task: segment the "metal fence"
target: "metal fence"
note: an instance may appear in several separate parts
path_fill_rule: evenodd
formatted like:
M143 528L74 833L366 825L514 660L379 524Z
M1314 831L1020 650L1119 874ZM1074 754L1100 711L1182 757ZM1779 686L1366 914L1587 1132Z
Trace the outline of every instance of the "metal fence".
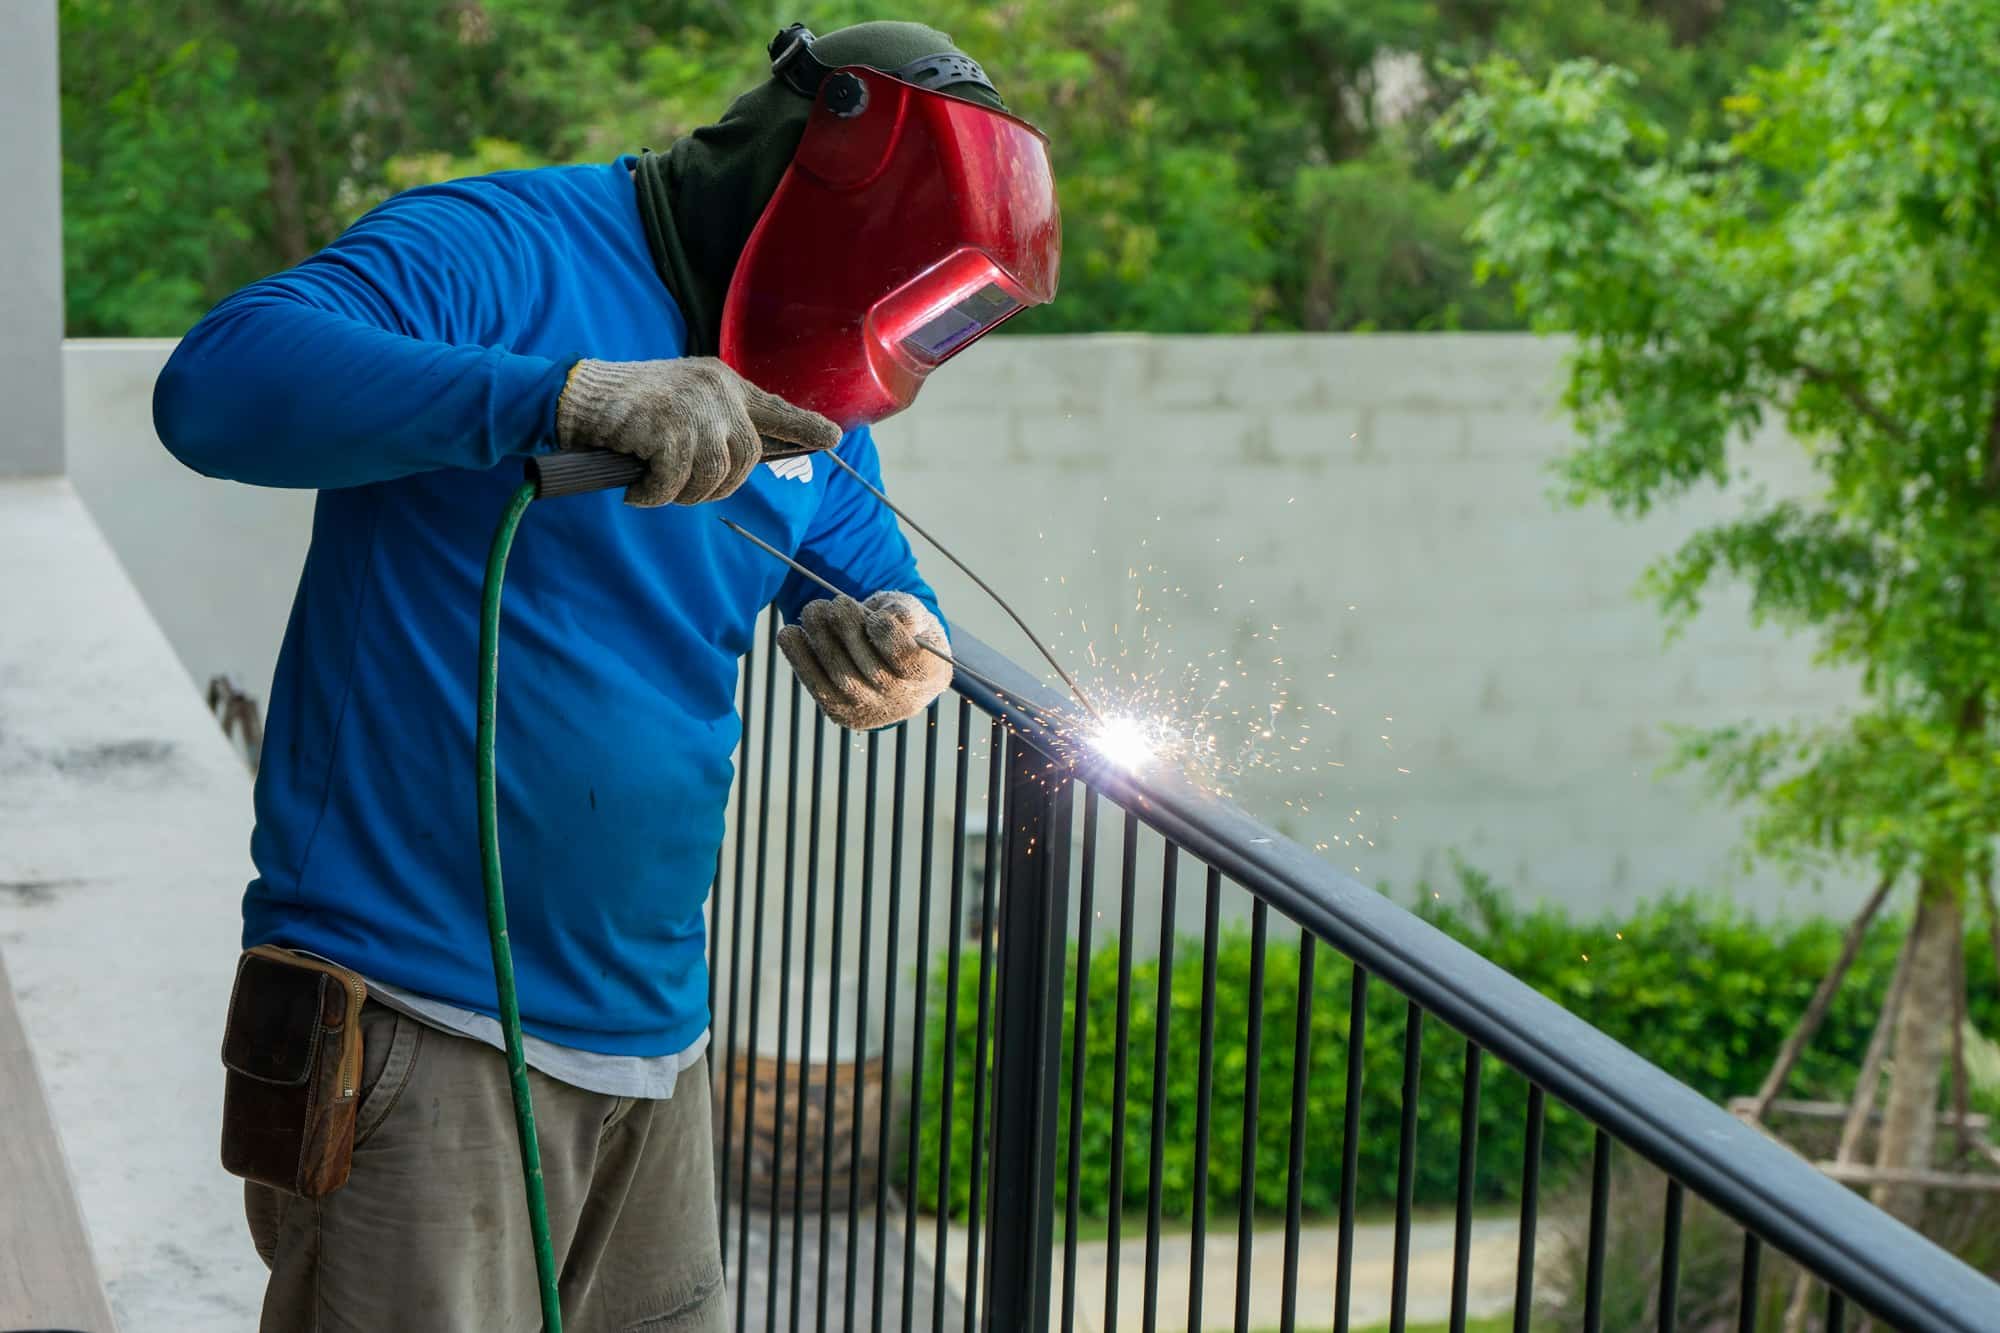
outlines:
M1523 1124L1487 1138L1519 1158L1502 1163L1518 1224L1511 1327L1630 1328L1633 1272L1644 1272L1644 1327L1681 1327L1682 1257L1690 1194L1730 1229L1731 1326L1770 1329L1798 1273L1811 1284L1810 1326L1838 1331L1868 1314L1902 1330L2000 1329L2000 1288L1621 1045L1323 859L1172 775L1132 774L1081 753L1063 737L1062 702L1009 660L958 630L958 690L900 727L855 737L825 722L778 659L774 627L743 665L743 760L713 904L711 973L720 1206L736 1329L1013 1330L1143 1327L1268 1328L1252 1301L1259 1157L1283 1124L1284 1191L1279 1326L1349 1329L1362 1122L1397 1125L1390 1328L1401 1332L1409 1299L1423 1054L1449 1042L1459 1082L1448 1326L1466 1327L1477 1180L1482 1178L1481 1109L1497 1078L1525 1080ZM1332 1244L1304 1227L1309 1067L1345 1065ZM1184 1288L1162 1314L1163 1178L1168 1148L1193 1149ZM1110 1105L1094 1105L1087 1080L1093 956L1117 949ZM1180 895L1200 893L1200 1013L1192 1031L1172 1027L1176 931ZM1247 906L1249 958L1244 1030L1218 1031L1218 939ZM1545 1209L1545 1136L1556 1105L1590 1138L1589 1166ZM1381 986L1400 999L1403 1057L1393 1080L1364 1065L1370 993ZM1343 1039L1314 1038L1315 962L1329 950L1351 971ZM1266 1030L1267 957L1296 931L1297 990L1284 1031ZM1606 1264L1616 1213L1642 1205L1658 1222L1641 1266ZM1085 1116L1110 1114L1109 1186L1097 1201L1082 1198ZM1579 1274L1560 1318L1537 1303L1536 1276L1559 1244ZM1109 1261L1094 1289L1079 1281L1078 1240L1100 1207ZM1216 1125L1219 1049L1239 1059L1241 1125ZM1170 1105L1166 1064L1195 1043L1194 1107ZM1207 1245L1214 1231L1236 1238L1232 1284L1208 1280ZM1279 1099L1260 1085L1269 1043L1289 1043L1291 1076ZM1333 1273L1331 1302L1301 1298L1300 1266ZM1119 1255L1144 1246L1139 1290L1121 1290ZM1151 1048L1130 1049L1134 1006L1150 1004ZM1144 1216L1128 1206L1132 1157L1146 1174ZM1218 1137L1236 1144L1234 1191L1213 1189L1232 1174L1212 1148ZM960 1121L969 1121L970 1163L951 1161ZM1620 1159L1658 1169L1638 1186ZM954 1203L952 1178L969 1172L969 1196ZM1556 1212L1565 1232L1536 1251ZM1134 1058L1149 1095L1130 1097ZM1135 958L1153 986L1134 995Z

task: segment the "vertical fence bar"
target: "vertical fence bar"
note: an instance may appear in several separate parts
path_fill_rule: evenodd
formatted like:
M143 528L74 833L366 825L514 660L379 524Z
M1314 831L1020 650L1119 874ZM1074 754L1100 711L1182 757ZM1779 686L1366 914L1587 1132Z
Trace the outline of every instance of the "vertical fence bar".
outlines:
M1286 1223L1281 1300L1281 1330L1291 1333L1296 1325L1297 1282L1301 1238L1305 1119L1307 1113L1314 969L1317 940L1307 932L1301 936L1292 1079ZM1341 1278L1346 1276L1352 1225L1344 1229ZM1343 1298L1338 1305L1343 1317L1347 1302ZM1364 993L1357 989L1357 1000Z
M1108 1218L1106 1279L1103 1329L1117 1330L1124 1182L1125 1146L1129 1076L1129 1039L1132 966L1138 822L1136 815L1126 810L1121 857L1119 937L1119 959L1114 1044L1113 1116L1107 1200Z
M789 677L788 763L785 842L782 886L777 1053L772 1113L773 1131L766 1307L763 1328L769 1333L776 1329L781 1247L781 1191L785 1143L788 1047L797 842L799 827L799 763L802 726L802 683L795 675Z
M836 731L836 760L837 782L831 934L829 954L829 998L826 1050L829 1086L822 1122L822 1177L819 1203L815 1333L826 1333L827 1327L831 1249L831 1200L833 1189L833 1166L836 1159L836 1104L832 1092L833 1071L838 1068L838 1047L849 810L851 733L843 728ZM861 1060L858 1046L852 1053L850 1096L861 1096Z
M1355 1195L1359 1142L1359 1112L1362 1088L1365 1047L1366 1004L1369 975L1357 962L1352 968L1345 1099L1343 1122L1343 1148L1337 1250L1335 1333L1348 1333L1350 1326L1351 1278ZM1305 941L1301 940L1303 964Z
M743 1157L740 1186L737 1252L740 1264L747 1264L756 1092L756 1055L759 1031L769 830L769 813L775 707L777 617L766 614L767 635L764 674L763 709L765 720L761 738L752 932L748 1032L744 1049L746 1069L743 1127ZM738 1281L736 1333L744 1333L747 1318L748 1282ZM733 1064L737 1052L729 1053Z
M1678 1283L1684 1200L1684 1190L1679 1181L1670 1178L1667 1183L1660 1283L1658 1302L1658 1326L1661 1333L1672 1333L1677 1325Z
M1600 1333L1602 1326L1602 1310L1610 1185L1610 1135L1600 1127L1595 1131L1587 1247L1584 1323L1585 1333Z
M1208 1179L1212 1126L1213 1074L1221 873L1211 865L1206 876L1203 936L1202 1005L1199 1034L1189 1299L1189 1333L1202 1333L1202 1319L1206 1232L1208 1220Z
M1465 1048L1461 1109L1457 1190L1454 1226L1453 1268L1449 1333L1466 1333L1472 1212L1475 1199L1478 1131L1483 1053L1479 1044L1468 1039Z
M712 1029L718 1018L717 1006L722 937L721 920L725 849L718 845L714 875L708 895L708 972L707 1005L711 1030L711 1040L704 1054L711 1073L711 1087L715 1084L714 1069L716 1057L715 1043L712 1039Z
M1839 1291L1828 1287L1825 1327L1826 1333L1843 1333L1845 1325L1845 1298Z
M988 1329L993 1333L1038 1333L1048 1327L1051 1286L1054 1182L1072 796L1071 782L1040 751L1022 742L1014 747L1007 766L1005 883L1001 906L1001 1016L995 1062L994 1173L1009 1186L995 1191L988 1266Z
M970 1154L971 1189L967 1228L965 1333L974 1333L979 1308L980 1228L983 1215L982 1190L986 1180L987 1056L992 1029L991 1003L997 873L1005 834L1000 818L1007 736L1004 724L997 719L991 724L988 771L986 853L982 870L981 933L977 1031L974 1058L974 1103Z
M943 1333L950 1209L955 1120L956 1056L963 931L963 890L969 779L971 701L961 697L958 701L949 900L947 963L940 1125L940 1151L934 1251L933 1333Z
M1392 1276L1391 1333L1405 1333L1410 1262L1410 1237L1415 1173L1424 1012L1414 1000L1407 1005L1403 1056L1404 1060L1399 1141L1398 1180Z
M849 1333L855 1326L856 1279L862 1146L865 1141L865 1094L862 1077L867 1068L869 963L872 953L872 915L879 775L879 731L867 732L865 746L860 920L857 935L859 954L854 1045L857 1074L853 1109L847 1215L843 1333ZM877 1113L887 1115L886 1105Z
M891 1168L891 1131L895 1090L895 1031L899 985L898 971L908 759L908 723L903 721L894 727L895 761L893 770L888 895L885 923L887 934L884 983L883 1094L878 1123L877 1167L874 1216L872 1287L870 1327L873 1333L881 1333L884 1315L887 1239L887 1191Z
M925 714L925 742L920 830L918 912L915 949L916 969L914 982L911 1089L907 1155L901 1333L913 1333L915 1289L918 1181L920 1157L928 988L928 968L933 880L934 834L940 716L939 704L934 699ZM942 1286L943 1276L934 1270L933 1283Z
M1238 1188L1239 1211L1234 1320L1235 1333L1249 1332L1252 1248L1254 1228L1257 1140L1262 1039L1263 999L1269 907L1260 897L1253 902L1245 1046L1244 1094Z
M736 784L737 811L736 834L733 852L733 888L731 908L729 1009L724 1050L719 1054L723 1064L722 1159L718 1177L718 1231L727 1271L730 1172L732 1160L735 1095L735 1057L740 988L740 968L749 808L747 772L739 772ZM740 714L742 721L741 755L746 769L751 755L753 725L754 677L756 646L754 638L743 659Z
M1739 1289L1739 1304L1737 1325L1738 1333L1755 1333L1757 1325L1762 1241L1754 1232L1745 1231Z
M1061 1333L1073 1333L1075 1321L1078 1239L1089 992L1098 814L1098 793L1086 788L1083 798L1083 826L1078 909L1077 964L1074 994L1066 1179L1064 1261Z
M1519 1239L1513 1321L1514 1333L1531 1333L1535 1245L1538 1221L1539 1179L1544 1128L1544 1089L1531 1082L1526 1117L1526 1139L1523 1157Z
M793 1236L789 1279L788 1326L794 1333L800 1326L804 1244L804 1185L809 1107L812 1100L809 1078L809 1063L813 1006L820 842L822 827L823 768L826 718L815 708L813 715L813 728L807 857L798 1097L792 1196ZM830 1111L834 1062L829 1058L824 1067L821 1098Z
M1151 1333L1157 1326L1160 1245L1167 1092L1177 885L1178 847L1169 841L1165 846L1160 906L1161 918L1158 949L1154 1054L1152 1070L1151 1133L1149 1152L1148 1209L1144 1286L1142 1298L1142 1328Z

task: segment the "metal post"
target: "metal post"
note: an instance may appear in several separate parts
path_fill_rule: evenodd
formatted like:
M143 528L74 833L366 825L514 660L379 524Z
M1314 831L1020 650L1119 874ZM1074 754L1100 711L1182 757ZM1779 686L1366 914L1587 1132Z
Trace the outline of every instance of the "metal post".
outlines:
M992 1174L986 1277L988 1333L1045 1333L1048 1326L1051 1285L1058 1094L1070 848L1071 782L1065 769L1017 736L1009 748L1006 771L1002 895L999 912L999 1027L996 1050Z

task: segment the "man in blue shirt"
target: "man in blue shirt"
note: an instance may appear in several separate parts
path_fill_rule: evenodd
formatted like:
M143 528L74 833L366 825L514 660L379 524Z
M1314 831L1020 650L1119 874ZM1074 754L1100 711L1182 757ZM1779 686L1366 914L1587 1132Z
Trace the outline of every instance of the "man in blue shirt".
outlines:
M950 681L937 605L892 517L851 475L812 456L761 465L760 437L837 454L873 483L881 475L873 439L753 386L714 357L731 270L797 146L812 101L776 77L665 154L454 181L397 195L307 262L237 292L187 334L157 382L154 417L162 440L190 468L238 482L319 490L312 539L279 660L259 778L243 943L303 950L365 978L364 1061L351 1178L319 1199L247 1185L253 1235L271 1270L265 1329L533 1329L538 1307L484 919L474 823L474 667L484 551L527 458L562 448L608 448L640 457L648 470L627 496L591 493L537 505L518 537L507 582L498 789L510 924L566 1323L573 1329L722 1328L722 1274L714 1211L703 907L720 846L738 731L733 684L763 608L782 609L786 653L836 723L876 727L916 714ZM895 73L921 57L951 55L978 78L936 90L998 108L985 77L940 34L915 24L865 24L818 39L821 61ZM834 601L723 526L727 517L790 553L852 595Z

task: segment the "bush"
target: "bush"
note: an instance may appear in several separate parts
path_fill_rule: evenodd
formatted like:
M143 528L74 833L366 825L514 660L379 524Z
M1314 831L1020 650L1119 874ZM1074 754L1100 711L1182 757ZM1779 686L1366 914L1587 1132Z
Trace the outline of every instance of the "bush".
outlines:
M1597 1327L1615 1329L1657 1328L1665 1214L1666 1177L1651 1166L1620 1153L1612 1173L1606 1233L1603 1294ZM1722 1331L1737 1328L1743 1244L1741 1228L1695 1195L1684 1195L1676 1298L1679 1328ZM1538 1266L1535 1327L1548 1333L1569 1333L1591 1327L1587 1317L1588 1177L1570 1198L1559 1200L1554 1212L1559 1219L1547 1267ZM1774 1247L1764 1246L1760 1256L1756 1328L1783 1328L1784 1314L1799 1269ZM1824 1295L1816 1292L1812 1310L1823 1309Z
M1461 870L1462 905L1445 904L1423 889L1418 910L1426 919L1714 1100L1754 1092L1840 947L1841 922L1761 922L1716 899L1670 896L1621 919L1579 921L1557 907L1520 908L1477 872ZM1315 950L1304 1142L1303 1209L1325 1215L1338 1205L1351 966L1322 945ZM1267 949L1254 1193L1259 1210L1285 1207L1300 951L1296 942L1272 940ZM1377 980L1368 992L1356 1196L1363 1208L1394 1204L1398 1163L1405 1001ZM1238 1196L1250 948L1245 928L1228 932L1219 945L1209 1197L1212 1215L1233 1214ZM1844 1097L1869 1036L1906 922L1885 918L1871 931L1837 1001L1786 1090L1793 1097ZM1188 1217L1193 1189L1201 966L1200 940L1182 938L1174 951L1162 1182L1163 1215ZM1117 952L1106 947L1090 958L1079 1212L1091 1219L1105 1217L1110 1186ZM1431 1019L1423 1030L1415 1197L1421 1206L1454 1201L1464 1042ZM1133 965L1124 1193L1126 1204L1146 1206L1158 965L1148 958ZM1483 1072L1476 1198L1494 1204L1518 1197L1527 1092L1524 1080L1488 1056ZM968 1204L977 967L963 969L955 1048L950 1208L960 1215ZM944 1041L941 968L925 1065L920 1199L936 1199ZM1550 1100L1543 1158L1543 1182L1559 1189L1590 1156L1590 1129L1580 1116ZM1982 931L1965 945L1974 1021L1985 1032L2000 1031L1993 958ZM1073 953L1066 980L1061 1124L1067 1127L1070 1042L1075 1030ZM1058 1191L1066 1180L1067 1128L1059 1136Z
M1607 1222L1602 1303L1596 1326L1615 1330L1657 1327L1667 1177L1625 1151L1614 1157ZM1726 1331L1739 1328L1743 1228L1691 1193L1685 1194L1676 1296L1680 1329ZM1539 1264L1534 1328L1540 1333L1570 1333L1592 1327L1587 1317L1588 1173L1548 1210L1556 1219L1548 1263ZM1932 1196L1924 1230L1931 1240L1985 1274L2000 1277L2000 1196L1979 1192ZM1761 1250L1755 1327L1781 1329L1801 1269L1772 1245ZM1838 1127L1823 1123L1816 1126L1784 1125L1787 1139L1812 1157L1832 1155ZM1824 1287L1815 1280L1809 1289L1807 1328L1818 1328L1826 1299Z

